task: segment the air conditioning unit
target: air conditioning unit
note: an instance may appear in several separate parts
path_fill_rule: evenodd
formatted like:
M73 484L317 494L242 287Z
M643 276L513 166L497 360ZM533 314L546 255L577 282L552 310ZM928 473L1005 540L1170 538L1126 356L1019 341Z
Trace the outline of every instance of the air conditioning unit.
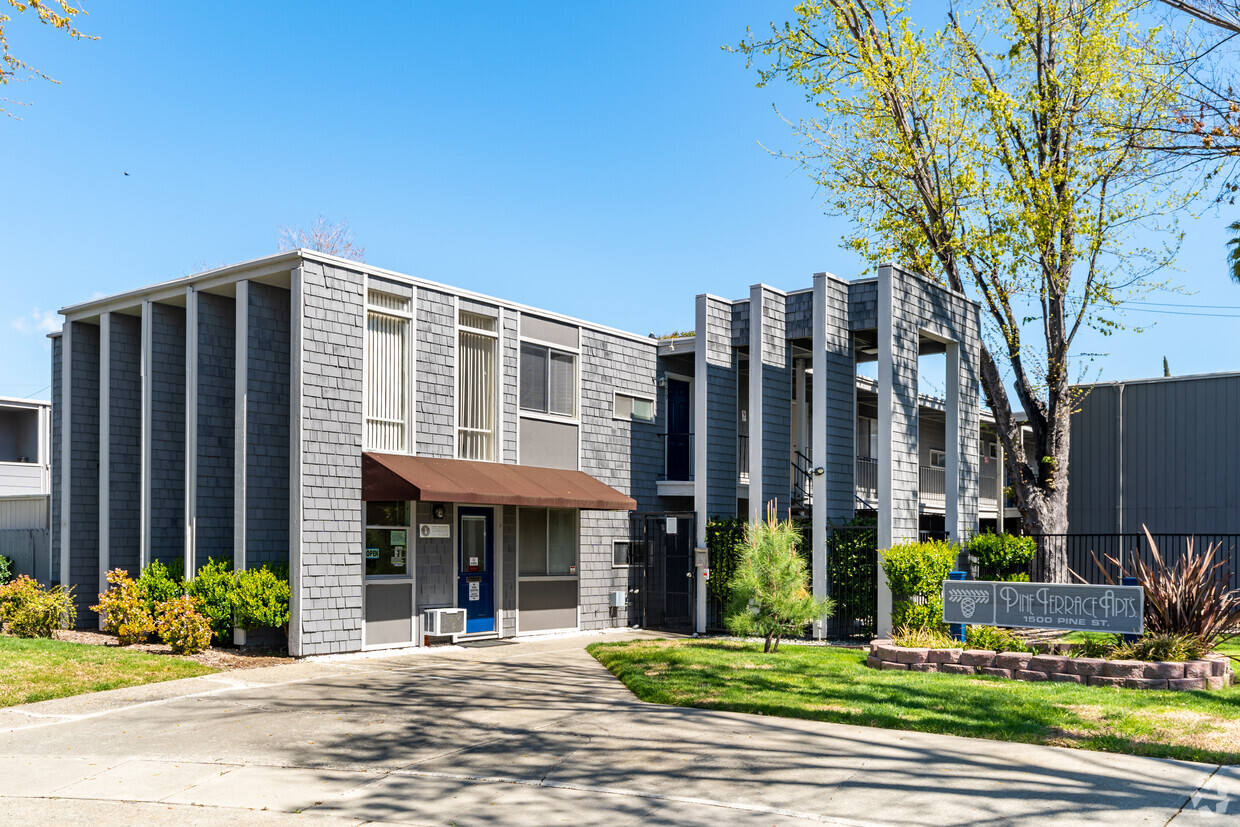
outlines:
M464 633L466 628L466 610L459 608L441 608L424 610L424 634L432 636L447 636Z

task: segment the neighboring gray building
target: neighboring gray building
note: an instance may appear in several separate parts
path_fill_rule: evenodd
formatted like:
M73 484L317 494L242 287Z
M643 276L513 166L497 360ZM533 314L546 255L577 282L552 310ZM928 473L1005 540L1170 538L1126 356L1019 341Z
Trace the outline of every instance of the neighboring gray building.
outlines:
M0 554L14 560L15 573L46 580L48 576L49 495L51 490L50 421L51 402L0 397Z
M298 250L68 307L63 332L53 336L52 578L75 585L83 624L110 567L137 569L154 560L181 562L190 575L209 558L231 557L236 567L287 562L292 588L291 653L304 655L421 643L438 609L464 608L467 638L628 625L638 619L628 602L632 525L658 526L660 540L704 547L707 517L762 513L767 503L813 515L815 548L824 550L827 521L850 518L858 507L858 361L879 360L871 393L877 439L872 474L881 545L917 536L925 514L919 430L926 415L917 392L919 354L946 353L948 397L932 407L943 436L935 466L942 523L955 537L976 531L979 517L978 306L919 277L886 265L875 278L849 282L819 273L812 288L788 293L758 284L739 302L699 295L695 337L660 341L318 253ZM697 593L697 628L705 626L702 570L664 573ZM814 558L814 591L825 591L825 557Z
M1082 396L1072 417L1072 438L1069 467L1069 531L1074 534L1139 534L1145 524L1153 534L1240 534L1240 372L1079 385Z

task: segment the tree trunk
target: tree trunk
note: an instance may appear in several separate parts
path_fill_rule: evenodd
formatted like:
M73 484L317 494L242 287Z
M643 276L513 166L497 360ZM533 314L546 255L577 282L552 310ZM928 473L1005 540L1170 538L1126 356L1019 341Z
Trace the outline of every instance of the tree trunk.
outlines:
M770 653L772 645L772 634L767 634L765 639L764 648L764 653Z
M1068 562L1066 535L1068 530L1067 507L1067 487L1066 483L1049 491L1038 490L1029 500L1023 514L1023 525L1026 533L1036 536L1038 543L1031 570L1031 580L1035 582L1066 583L1071 580Z

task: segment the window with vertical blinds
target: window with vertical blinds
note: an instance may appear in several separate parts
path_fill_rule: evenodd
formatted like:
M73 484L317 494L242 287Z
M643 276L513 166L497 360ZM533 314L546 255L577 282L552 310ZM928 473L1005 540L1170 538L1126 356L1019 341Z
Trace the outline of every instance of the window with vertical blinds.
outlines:
M577 389L575 364L577 359L573 354L530 343L521 343L520 384L520 405L522 409L570 417L575 416Z
M497 382L496 367L496 341L497 319L479 313L461 311L459 315L458 382L458 457L462 459L495 461L496 457Z
M410 337L409 298L374 291L368 291L366 378L366 447L372 450L402 452L409 451L409 365Z

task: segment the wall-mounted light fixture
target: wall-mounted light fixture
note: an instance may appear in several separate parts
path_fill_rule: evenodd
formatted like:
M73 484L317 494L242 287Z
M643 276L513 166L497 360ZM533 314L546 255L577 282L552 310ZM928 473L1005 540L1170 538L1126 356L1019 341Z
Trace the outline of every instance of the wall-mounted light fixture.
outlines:
M825 473L825 469L820 466L813 469L813 476L823 476Z
M659 388L668 388L668 380L666 376L660 376L657 380L657 384Z
M441 520L445 518L446 512L444 505L440 504L436 504L431 511L435 520Z

